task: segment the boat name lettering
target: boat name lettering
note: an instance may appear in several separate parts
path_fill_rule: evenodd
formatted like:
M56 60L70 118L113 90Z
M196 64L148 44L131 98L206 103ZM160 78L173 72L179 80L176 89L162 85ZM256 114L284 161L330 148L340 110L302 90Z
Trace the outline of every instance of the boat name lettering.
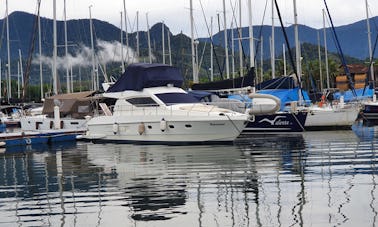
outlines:
M273 124L276 125L288 125L291 123L288 121L284 121L278 120Z
M267 122L271 125L290 125L290 121L284 120L280 120L283 118L287 118L284 116L277 116L272 120L267 119L269 118L265 118L259 121L259 123L266 122Z

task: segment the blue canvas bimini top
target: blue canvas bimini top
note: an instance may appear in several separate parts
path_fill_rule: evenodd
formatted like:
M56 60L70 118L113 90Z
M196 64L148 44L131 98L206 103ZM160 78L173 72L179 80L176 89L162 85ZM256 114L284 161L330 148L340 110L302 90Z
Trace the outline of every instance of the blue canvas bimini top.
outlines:
M128 90L139 91L143 90L144 88L164 86L171 84L176 87L181 87L183 83L183 77L180 72L178 68L163 64L155 64L139 63L129 65L125 71L119 79L106 91L107 93L114 92L120 92Z

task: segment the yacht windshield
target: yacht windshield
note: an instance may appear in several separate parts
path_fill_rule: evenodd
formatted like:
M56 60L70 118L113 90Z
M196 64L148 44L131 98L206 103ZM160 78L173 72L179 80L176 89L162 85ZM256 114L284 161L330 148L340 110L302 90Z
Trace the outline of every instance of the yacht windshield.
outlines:
M184 103L199 103L200 101L196 99L192 96L186 93L163 93L161 94L156 94L156 95L161 101L165 103L165 105L170 105Z

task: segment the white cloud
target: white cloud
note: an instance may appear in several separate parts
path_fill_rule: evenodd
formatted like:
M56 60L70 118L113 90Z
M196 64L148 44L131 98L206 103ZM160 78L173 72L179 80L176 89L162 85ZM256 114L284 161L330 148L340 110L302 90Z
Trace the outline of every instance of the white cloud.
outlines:
M124 45L121 47L121 42L109 42L98 40L97 43L96 60L102 65L113 62L122 62L122 55L121 50L123 50L125 62L130 63L134 63L138 60L132 48L128 48ZM81 45L78 52L73 56L70 54L67 56L57 57L57 69L64 69L68 66L76 67L78 66L87 67L92 65L92 49L86 46ZM48 56L39 56L33 60L33 64L39 64L40 60L45 64L51 67L53 61L52 57Z

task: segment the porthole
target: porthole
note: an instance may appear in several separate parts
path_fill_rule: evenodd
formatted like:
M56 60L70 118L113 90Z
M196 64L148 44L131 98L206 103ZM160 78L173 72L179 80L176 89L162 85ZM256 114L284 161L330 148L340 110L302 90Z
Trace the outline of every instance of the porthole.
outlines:
M191 128L193 126L190 124L185 124L186 129L187 128Z
M174 127L174 125L169 125L169 128L173 129Z

